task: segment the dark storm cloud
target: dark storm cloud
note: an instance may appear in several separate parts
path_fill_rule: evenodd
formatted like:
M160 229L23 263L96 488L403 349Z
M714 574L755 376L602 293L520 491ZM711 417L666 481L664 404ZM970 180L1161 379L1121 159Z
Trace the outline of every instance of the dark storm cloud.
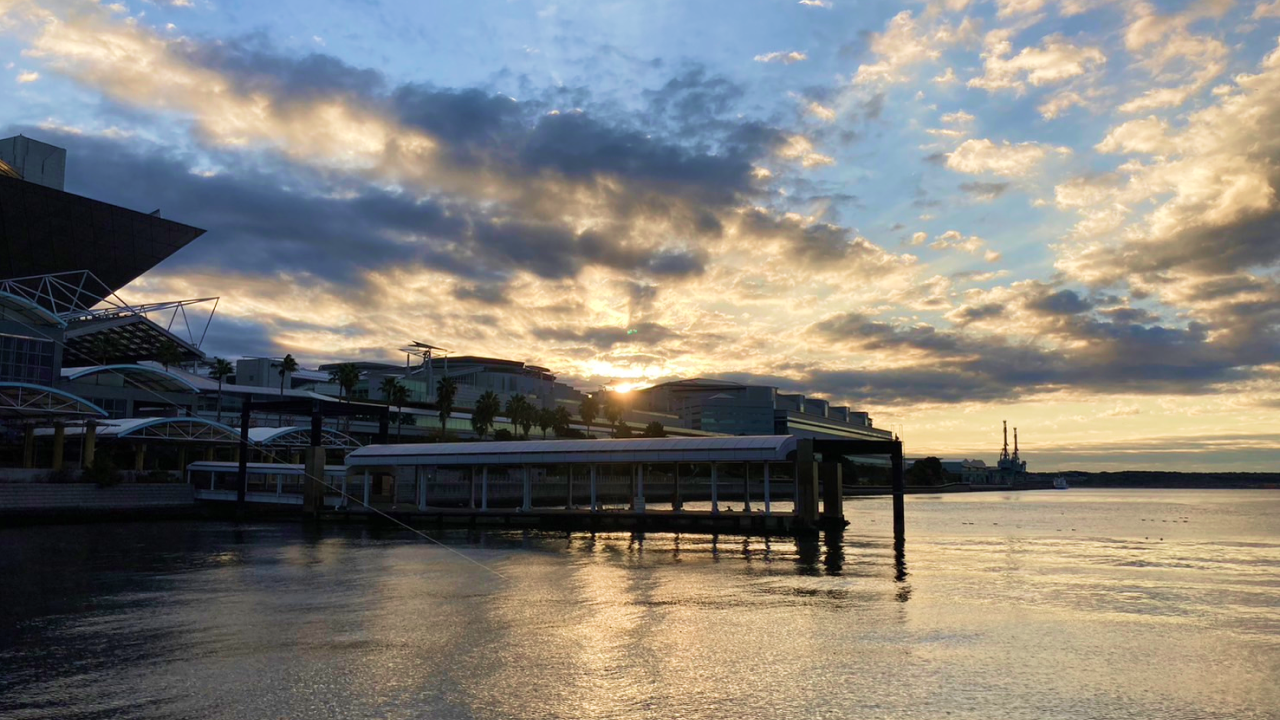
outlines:
M835 261L862 262L873 262L885 259L886 255L880 248L858 237L848 228L827 223L805 224L797 219L774 215L758 208L754 208L741 213L741 229L745 234L770 239L780 239L789 243L799 258L814 263L823 263Z
M1103 392L1176 393L1193 394L1211 392L1213 384L1238 380L1250 375L1245 368L1257 363L1257 355L1265 349L1209 341L1208 327L1193 322L1183 329L1105 321L1075 314L1056 316L1050 334L1072 341L1062 349L1015 343L1003 337L941 330L926 325L902 326L851 313L830 317L810 327L815 336L835 344L866 351L911 353L919 362L911 367L868 371L836 371L817 369L803 371L805 381L841 397L861 397L878 401L945 402L998 399L1012 392L1028 394L1074 388Z
M608 125L580 112L545 116L528 136L520 154L520 161L531 173L552 169L572 179L583 180L602 175L618 176L643 185L654 186L672 193L693 193L697 201L720 205L730 204L751 189L751 158L763 152L763 148L753 147L750 152L721 156L690 152L678 146L656 141L639 132Z
M641 322L630 328L610 327L594 327L583 329L576 329L565 327L544 327L533 330L532 334L539 339L563 342L571 342L585 344L597 350L607 350L617 345L624 344L654 345L677 336L675 332L659 324L648 322Z
M1098 313L1114 323L1147 325L1159 322L1159 317L1149 311L1139 308L1121 307L1098 310Z
M192 158L172 155L146 143L17 128L68 149L74 164L69 191L147 212L160 207L165 217L209 230L208 234L170 259L167 268L214 266L249 274L306 272L337 282L357 282L365 271L394 267L430 267L476 281L501 281L519 269L552 279L571 277L591 263L649 276L675 278L700 274L705 269L705 253L675 248L652 249L624 241L625 226L612 233L576 233L561 223L491 217L474 205L412 196L348 180L337 198L324 177L281 163L262 168L237 165L233 156L222 157L231 167L210 177L190 172Z
M425 131L436 141L438 167L424 168L425 177L462 175L461 186L479 178L512 190L501 204L382 185L356 175L315 170L273 153L244 154L206 147L204 157L183 156L150 144L41 131L34 134L71 149L73 189L95 198L148 211L159 205L168 217L208 229L210 233L174 258L175 265L232 267L244 273L306 272L339 282L351 282L370 269L432 267L480 284L501 283L522 269L552 280L573 277L588 265L603 265L640 278L687 278L704 272L708 256L701 246L723 235L722 216L758 194L751 173L755 159L771 154L786 137L779 129L740 118L737 105L745 95L741 86L698 68L687 68L646 96L650 107L639 113L593 114L587 90L565 86L543 90L522 101L481 89L442 89L416 83L391 88L378 71L354 67L326 54L291 56L278 52L264 36L252 35L225 42L182 42L178 49L187 61L225 75L238 92L258 94L281 115L333 98ZM576 202L590 202L592 214L605 218L587 233L570 227L563 218ZM672 241L662 244L642 221L663 223ZM210 162L221 171L208 178L188 171ZM387 162L414 162L389 148Z
M454 297L461 300L469 300L488 305L503 306L510 302L506 286L497 284L484 284L480 285L461 285L454 288L453 293Z
M694 66L672 78L659 89L642 93L650 105L650 112L655 120L664 119L682 131L702 131L713 125L718 127L723 116L733 111L745 95L745 88L721 76L709 75L704 67Z
M1068 315L1081 313L1089 310L1094 306L1090 302L1081 297L1075 292L1071 290L1062 290L1038 297L1027 302L1027 307L1032 310L1051 315Z
M254 33L227 40L207 43L185 42L175 43L174 50L194 64L214 70L231 79L235 88L244 94L265 93L280 101L288 101L336 96L374 97L385 89L385 78L376 70L354 67L331 55L316 53L295 57L282 56L264 33Z

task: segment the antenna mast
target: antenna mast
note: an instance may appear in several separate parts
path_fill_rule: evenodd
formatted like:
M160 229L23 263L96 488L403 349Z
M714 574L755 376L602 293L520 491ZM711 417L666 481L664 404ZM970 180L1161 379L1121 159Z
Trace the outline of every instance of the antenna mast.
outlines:
M1002 461L1010 459L1008 439L1008 430L1007 421L1003 421L1004 442L1000 457Z
M1012 456L1014 460L1019 460L1018 440L1017 429L1015 426L1014 431L1014 448Z

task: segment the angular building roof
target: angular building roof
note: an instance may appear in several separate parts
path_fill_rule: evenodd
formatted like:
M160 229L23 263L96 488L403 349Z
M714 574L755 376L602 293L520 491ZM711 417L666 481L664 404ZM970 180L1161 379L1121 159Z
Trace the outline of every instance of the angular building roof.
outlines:
M0 172L0 277L15 278L89 269L113 291L120 289L204 233L202 229L22 180Z

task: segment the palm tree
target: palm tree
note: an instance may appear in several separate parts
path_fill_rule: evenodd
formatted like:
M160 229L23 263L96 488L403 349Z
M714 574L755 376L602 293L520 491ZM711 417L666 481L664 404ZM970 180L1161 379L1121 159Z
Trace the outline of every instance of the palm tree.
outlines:
M508 400L506 407L506 415L518 433L521 428L525 428L523 433L526 439L534 420L530 416L533 408L525 396L516 394Z
M593 396L587 395L581 402L579 408L579 416L587 426L587 436L591 437L591 424L599 415L600 408L598 400Z
M543 438L545 441L548 430L555 426L557 422L555 412L548 408L542 408L537 411L537 417L536 424L541 429Z
M339 385L339 394L341 399L345 396L347 402L350 402L350 397L360 379L360 372L354 363L341 363L330 370L329 381Z
M610 420L614 427L614 437L619 437L619 431L626 408L624 402L618 393L614 392L609 392L606 397L604 411L605 416Z
M182 352L178 345L171 340L166 340L158 346L156 353L156 358L162 365L167 372L170 365L176 365L181 363L184 357Z
M473 429L482 441L493 424L495 419L501 408L501 402L498 396L492 391L486 391L479 398L473 411L470 422Z
M399 382L399 377L384 377L380 385L380 390L389 405L394 405L397 409L397 443L401 442L403 421L402 407L410 398L409 389Z
M222 391L224 378L234 373L234 369L230 362L220 357L215 357L211 375L218 383L217 408L217 422L221 423L222 407Z
M454 401L457 391L457 383L453 378L443 377L437 383L436 393L437 397L437 405L441 427L441 439L445 439L447 422L454 409Z
M350 403L351 395L360 379L360 372L354 363L340 363L330 371L329 380L339 385L339 395L342 400L345 394L346 402ZM345 419L344 426L346 431L350 432L351 418L349 414Z
M557 437L567 436L569 433L572 417L568 409L563 406L557 406L553 412L553 423L552 427Z
M286 355L279 364L279 368L278 372L280 377L280 394L283 395L284 386L286 375L295 372L299 369L298 363L290 353Z

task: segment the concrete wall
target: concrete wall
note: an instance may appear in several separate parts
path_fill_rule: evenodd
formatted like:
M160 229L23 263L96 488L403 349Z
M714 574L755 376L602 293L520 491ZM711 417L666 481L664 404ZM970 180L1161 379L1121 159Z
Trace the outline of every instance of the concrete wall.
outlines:
M185 484L134 485L127 484L103 488L91 483L69 483L53 484L31 483L0 484L0 516L36 512L80 511L93 510L137 510L190 507L194 505L193 487Z

